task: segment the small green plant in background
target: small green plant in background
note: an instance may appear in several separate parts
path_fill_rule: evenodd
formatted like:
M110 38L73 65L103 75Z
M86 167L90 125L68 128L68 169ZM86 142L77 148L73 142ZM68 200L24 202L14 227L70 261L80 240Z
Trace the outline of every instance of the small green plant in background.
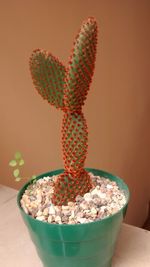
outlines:
M20 182L20 181L25 178L23 176L22 178L21 172L21 168L25 163L24 159L23 158L21 153L20 152L16 152L14 156L14 159L10 160L9 165L9 166L13 168L13 175L15 179L16 182ZM36 175L32 175L31 179L34 181L36 177Z

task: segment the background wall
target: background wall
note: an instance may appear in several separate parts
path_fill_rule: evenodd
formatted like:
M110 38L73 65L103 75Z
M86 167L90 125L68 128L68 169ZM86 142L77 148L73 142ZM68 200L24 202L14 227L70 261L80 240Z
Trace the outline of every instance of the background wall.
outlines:
M67 64L69 52L72 46L73 39L83 19L91 15L96 17L99 25L99 35L98 52L94 79L84 109L89 128L89 151L86 166L103 169L122 177L130 187L131 193L131 199L126 221L137 226L142 225L145 219L150 192L150 125L149 121L150 115L150 77L149 73L150 65L149 61L150 55L150 36L149 32L150 20L150 0L128 0L124 1L116 0L81 0L65 0L61 1L39 0L16 0L10 1L0 1L0 111L0 182L18 189L21 185L14 182L8 163L17 150L21 151L27 164L22 170L22 174L27 177L54 169L62 167L62 160L60 140L60 134L62 113L49 105L37 94L33 86L28 67L28 60L32 50L39 47L49 50Z

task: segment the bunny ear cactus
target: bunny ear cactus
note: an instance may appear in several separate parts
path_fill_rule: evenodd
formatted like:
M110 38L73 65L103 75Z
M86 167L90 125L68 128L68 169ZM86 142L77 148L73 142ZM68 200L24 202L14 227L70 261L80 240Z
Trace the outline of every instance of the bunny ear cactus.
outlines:
M77 195L83 195L92 188L92 183L88 172L84 169L84 165L87 153L88 141L88 134L86 121L82 111L82 107L84 104L92 79L94 68L96 55L97 35L97 24L94 18L91 17L84 21L76 37L67 68L56 58L51 54L44 50L40 49L36 49L32 54L30 60L30 67L31 73L35 87L41 96L51 104L63 111L62 136L62 145L64 165L64 172L58 176L57 180L55 183L54 192L52 200L53 204L58 205L64 205L68 203L68 201L74 201Z

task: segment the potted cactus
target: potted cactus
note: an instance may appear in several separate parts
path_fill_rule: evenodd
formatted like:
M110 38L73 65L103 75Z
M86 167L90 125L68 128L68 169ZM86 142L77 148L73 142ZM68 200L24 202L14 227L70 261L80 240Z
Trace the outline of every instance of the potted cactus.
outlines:
M92 16L82 23L82 25L76 37L67 68L55 57L50 53L41 49L34 50L30 58L30 69L34 85L40 95L52 105L63 111L62 134L62 145L64 169L49 172L36 177L36 180L28 182L20 191L18 195L18 204L22 217L28 228L31 236L44 267L110 267L117 237L121 223L127 207L129 195L128 188L121 179L106 172L88 168L85 169L85 161L87 153L88 141L88 133L86 121L82 110L90 85L93 75L96 55L97 39L97 22Z

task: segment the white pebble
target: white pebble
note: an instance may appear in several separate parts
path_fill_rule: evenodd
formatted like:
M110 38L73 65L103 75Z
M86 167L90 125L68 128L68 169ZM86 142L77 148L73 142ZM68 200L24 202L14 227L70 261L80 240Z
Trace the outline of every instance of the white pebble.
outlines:
M98 196L103 199L106 198L106 193L98 192Z
M49 214L51 215L55 215L56 212L54 206L52 204L49 208Z
M105 207L107 206L102 206L101 208L100 206L100 211L104 212L107 208Z
M52 215L49 215L48 217L48 221L50 224L53 220L53 219Z
M49 209L47 208L46 207L43 211L43 215L46 216L49 214Z
M59 224L63 223L61 221L61 217L60 216L56 216L55 218L55 222L59 223Z
M40 210L39 209L36 215L38 217L42 216L42 211Z
M90 214L97 214L97 212L96 208L92 207L90 212L92 213Z
M84 198L86 201L90 201L92 198L91 194L90 193L86 193L84 196Z
M108 184L106 185L107 189L113 189L113 186L110 184Z
M43 216L37 216L36 219L42 221L46 220L45 219L45 217Z
M77 222L84 223L88 220L86 218L82 218L78 217L77 220Z

